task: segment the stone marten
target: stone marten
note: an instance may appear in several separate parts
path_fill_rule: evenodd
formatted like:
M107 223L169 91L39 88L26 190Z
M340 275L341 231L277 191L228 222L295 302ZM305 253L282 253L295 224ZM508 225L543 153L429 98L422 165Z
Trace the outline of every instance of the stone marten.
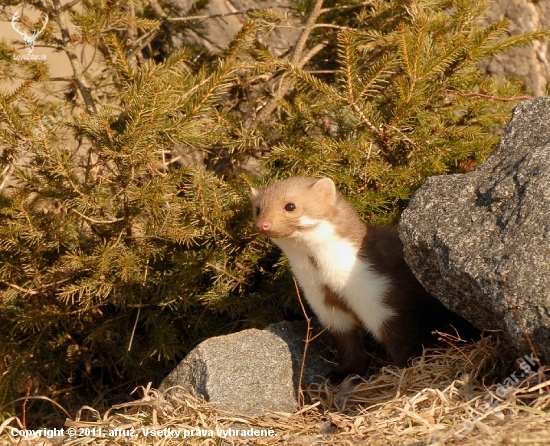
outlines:
M337 190L332 180L328 178L293 177L278 182L264 189L251 188L251 198L257 231L271 239L288 257L292 270L310 306L320 321L333 334L340 362L338 367L328 376L332 381L339 381L351 374L364 375L368 366L368 357L363 344L364 329L384 346L395 365L405 367L410 358L422 353L422 346L435 339L431 331L452 325L460 331L464 328L471 336L477 330L459 316L446 309L440 302L426 291L413 274L404 259L403 248L396 226L370 227L361 220L353 208Z

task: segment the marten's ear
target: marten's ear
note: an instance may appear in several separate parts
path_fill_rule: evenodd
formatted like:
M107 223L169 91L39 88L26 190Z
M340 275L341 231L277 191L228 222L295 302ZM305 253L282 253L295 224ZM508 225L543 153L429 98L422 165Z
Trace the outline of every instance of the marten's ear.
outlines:
M252 201L256 199L259 195L260 194L260 190L252 187L250 189L250 198Z
M323 202L332 204L336 204L336 188L334 182L329 178L323 178L318 181L314 184L312 189L318 193Z

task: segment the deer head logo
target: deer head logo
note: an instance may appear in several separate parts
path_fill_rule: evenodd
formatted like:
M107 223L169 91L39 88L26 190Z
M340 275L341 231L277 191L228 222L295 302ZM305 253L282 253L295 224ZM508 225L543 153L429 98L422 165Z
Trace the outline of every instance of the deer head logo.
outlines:
M48 15L44 13L44 23L42 29L38 30L32 29L32 34L29 36L27 28L22 31L18 28L15 22L19 16L17 11L13 16L11 23L15 31L21 35L25 43L26 48L28 53L32 53L34 49L35 42L39 36L45 28L48 22Z

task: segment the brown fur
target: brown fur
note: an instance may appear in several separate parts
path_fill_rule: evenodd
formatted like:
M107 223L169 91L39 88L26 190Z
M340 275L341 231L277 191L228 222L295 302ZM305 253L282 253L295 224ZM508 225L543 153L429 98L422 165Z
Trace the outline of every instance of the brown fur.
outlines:
M404 367L410 358L422 352L422 347L435 339L431 331L446 329L450 323L467 336L477 336L477 330L463 319L448 310L435 298L428 293L418 281L404 260L403 246L395 226L383 227L368 227L358 216L354 209L334 187L332 182L313 178L296 177L281 181L263 190L251 189L251 196L258 230L270 238L287 238L297 230L307 230L299 225L299 218L304 215L315 219L328 221L335 227L338 236L349 241L359 249L358 256L368 262L376 272L390 279L391 285L384 299L385 304L393 309L396 314L386 322L380 333L381 342L396 365ZM356 321L356 328L345 332L333 332L341 363L329 377L339 380L350 374L363 374L366 369L367 356L364 350L362 324L342 297L324 285L324 301L327 306L353 315ZM283 208L289 202L300 203L294 212L280 212L279 206ZM308 260L318 269L314 256L310 255Z

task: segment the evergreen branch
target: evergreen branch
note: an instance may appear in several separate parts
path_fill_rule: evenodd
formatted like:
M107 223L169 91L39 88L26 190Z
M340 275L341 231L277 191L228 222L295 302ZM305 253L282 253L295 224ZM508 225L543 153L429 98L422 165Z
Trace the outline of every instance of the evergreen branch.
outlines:
M205 213L202 217L202 220L213 228L215 229L226 237L230 240L236 245L239 245L242 241L238 240L226 230L222 227L218 225L213 221L210 218L206 217L206 211L205 209Z
M458 5L459 14L458 12L459 17L456 28L458 32L461 32L469 29L476 28L476 23L479 19L482 14L486 13L490 0L480 0L476 1L471 1L467 3L459 3L457 2L453 4ZM456 11L455 13L452 15L456 15Z
M376 127L367 117L361 109L357 104L351 104L354 111L359 115L361 119L375 135L379 137L383 135L382 134L381 129Z
M128 29L126 39L127 37L127 47L130 48L134 46L137 35L136 21L135 10L133 1L131 1L126 4L126 10L128 25Z
M360 90L357 94L357 99L365 99L366 96L377 93L382 86L378 85L382 82L388 82L383 78L394 74L394 71L389 69L395 64L397 60L395 56L390 54L382 57L381 60L372 67L368 76L362 79L358 86Z
M24 293L30 295L37 295L38 293L37 291L25 289L15 284L10 283L0 279L0 283L1 283L7 286L16 290Z
M225 50L221 52L220 57L222 59L230 59L234 58L245 49L245 46L249 36L259 31L261 28L260 24L254 21L249 20L245 22L237 33L232 39Z
M25 289L17 285L0 279L0 283L2 283L5 285L18 291L24 292L26 294L31 295L35 295L39 294L48 288L57 287L62 284L71 281L75 277L70 277L42 285L36 290Z
M491 41L495 41L504 37L507 33L507 19L502 19L497 22L492 24L486 28L484 28L473 33L473 34L469 39L470 43L475 49L472 53L476 51L479 52L483 52L487 50L486 44Z
M281 77L279 88L276 95L273 96L260 110L255 121L262 122L268 118L275 109L279 100L281 99L293 88L292 84L285 79ZM329 41L323 41L311 48L304 56L298 65L298 67L304 67L312 58L326 47Z
M478 97L492 100L496 101L509 102L521 101L534 99L534 96L520 96L508 98L498 97L491 95L479 93L462 93L451 89L447 89L444 93L450 93L455 94L462 97Z
M356 28L345 26L333 24L325 23L314 24L313 27L314 29L319 28L329 28L336 29L344 31L354 31L357 29Z
M353 69L353 59L351 44L351 37L350 33L341 33L338 37L338 47L340 59L342 60L344 67L344 76L348 98L351 104L355 104L356 100L354 93L354 86L356 70Z
M306 57L302 57L307 41L314 28L315 23L320 14L323 2L323 0L316 0L309 14L303 29L295 45L290 57L290 63L301 69L314 54L313 50L320 51L325 46L317 45L310 51L308 52ZM293 87L288 82L282 79L278 93L271 98L260 110L255 120L261 122L268 118L275 109L277 105L277 102Z
M248 8L242 10L224 13L204 15L200 15L181 17L167 17L167 20L171 22L181 22L197 20L205 20L217 18L222 18L237 15L243 15L254 12L264 11L264 8ZM360 4L352 5L344 5L327 8L322 8L318 14L324 14L330 12L345 10L355 9L367 6L373 3L373 0L367 1ZM287 6L278 6L278 8L285 9L291 9ZM78 2L82 0L74 0Z
M85 193L81 192L77 185L71 178L71 176L69 172L63 162L60 156L59 157L60 153L58 150L56 153L57 156L54 156L54 160L56 165L60 168L62 172L64 177L69 183L74 192L75 192L80 196L84 198L85 198Z
M159 30L159 24L157 20L149 22L150 29L137 40L137 23L135 10L133 1L131 1L126 5L126 9L128 17L128 32L126 38L126 47L131 49L128 53L127 57L133 69L133 58L144 48L151 43L156 36Z
M132 43L130 47L132 48L128 53L127 58L130 60L143 50L144 48L152 42L157 35L159 31L159 27L151 29L136 40Z
M68 3L62 6L60 10L60 12L63 12L69 9L82 1L83 0L73 0Z
M463 31L465 23L466 16L466 12L465 8L461 8L458 14L454 20L456 23L455 27L457 32L457 33L461 33Z
M87 107L88 111L96 114L97 110L96 105L91 93L91 89L84 75L84 69L76 53L76 48L72 42L68 27L65 20L62 16L64 13L61 5L60 0L52 0L54 7L54 17L60 29L63 43L63 48L69 59L73 71L74 79Z
M230 278L235 282L239 284L241 284L245 283L245 279L237 277L229 272L224 268L222 268L212 263L208 262L205 265L222 274L229 277Z
M262 121L263 119L271 114L277 105L277 101L290 91L293 87L288 81L283 78L281 78L279 82L278 93L274 102L269 101L260 108L260 113L258 114L257 121ZM324 40L311 48L303 57L300 65L304 66L317 54L325 48L329 42ZM274 71L262 74L251 79L250 83L255 84L261 82L266 83L275 77L277 73ZM309 73L314 74L336 73L341 72L338 70L326 70L322 71L316 70L310 71L308 70Z
M550 39L550 31L536 31L515 36L509 37L493 45L487 47L481 48L478 57L488 57L502 52L510 48L516 47L529 44L536 40L546 39L546 40Z
M5 107L4 103L9 104L23 95L27 93L34 83L34 80L26 80L18 87L12 92L5 95L2 93L1 101L0 102L3 108Z
M418 79L425 81L431 77L440 75L446 71L450 66L457 62L457 61L464 52L464 49L457 44L451 51L449 54L445 53L439 57L435 56L429 60L427 64L423 68Z
M353 5L342 5L333 7L323 8L320 10L320 14L324 14L330 12L347 10L360 8L371 5L373 2L373 0L369 0L371 1L366 1L362 3Z
M191 97L189 106L187 107L188 111L187 116L194 116L212 101L228 87L229 76L232 76L236 71L238 67L234 64L225 61L220 63L216 70L208 78L207 82L196 91L195 95Z
M418 67L420 59L423 55L422 46L422 42L426 39L423 39L424 35L425 24L422 22L418 23L416 20L413 27L413 36L416 35L415 45L413 54L414 60L414 73L412 77L413 85L416 83L418 74Z
M264 11L264 8L250 8L232 12L216 14L191 16L182 17L168 18L168 21L175 22L187 21L198 20L204 20L216 18L220 18L232 16L237 15L244 15L253 12L257 12ZM285 9L291 9L287 6L278 6L278 8Z
M290 58L290 62L296 66L299 62L303 52L310 34L314 28L315 23L321 11L323 0L316 0L309 14L303 29L296 43Z
M338 101L340 103L345 102L345 98L339 94L338 90L314 76L307 71L293 65L289 62L284 62L284 61L277 64L283 69L294 77L297 88L302 91L311 92L317 95L320 93L330 100Z
M418 144L412 140L404 133L404 129L400 128L398 128L392 125L388 125L387 128L389 128L393 130L400 135L406 141L416 150L420 149L419 148Z
M317 54L321 51L327 46L329 42L326 40L324 40L313 47L304 55L302 59L298 65L301 69L302 68Z
M112 224L126 220L125 219L125 217L121 217L116 219L108 220L97 220L87 216L81 213L72 207L70 210L79 216L92 223L97 224Z
M115 52L115 56L111 58L114 60L113 64L117 69L117 71L123 75L127 79L131 79L133 70L128 62L128 60L124 51L123 46L119 41L115 35L108 36L108 41L111 46ZM110 50L108 48L105 44L107 52L110 54Z
M162 22L166 29L171 39L175 36L175 30L173 26L170 22L168 17L162 8L158 3L157 0L148 0L149 5L150 5L154 12L157 16Z
M399 31L401 38L399 48L405 63L406 73L412 78L413 71L411 61L407 50L407 46L406 29L405 25L401 25Z

